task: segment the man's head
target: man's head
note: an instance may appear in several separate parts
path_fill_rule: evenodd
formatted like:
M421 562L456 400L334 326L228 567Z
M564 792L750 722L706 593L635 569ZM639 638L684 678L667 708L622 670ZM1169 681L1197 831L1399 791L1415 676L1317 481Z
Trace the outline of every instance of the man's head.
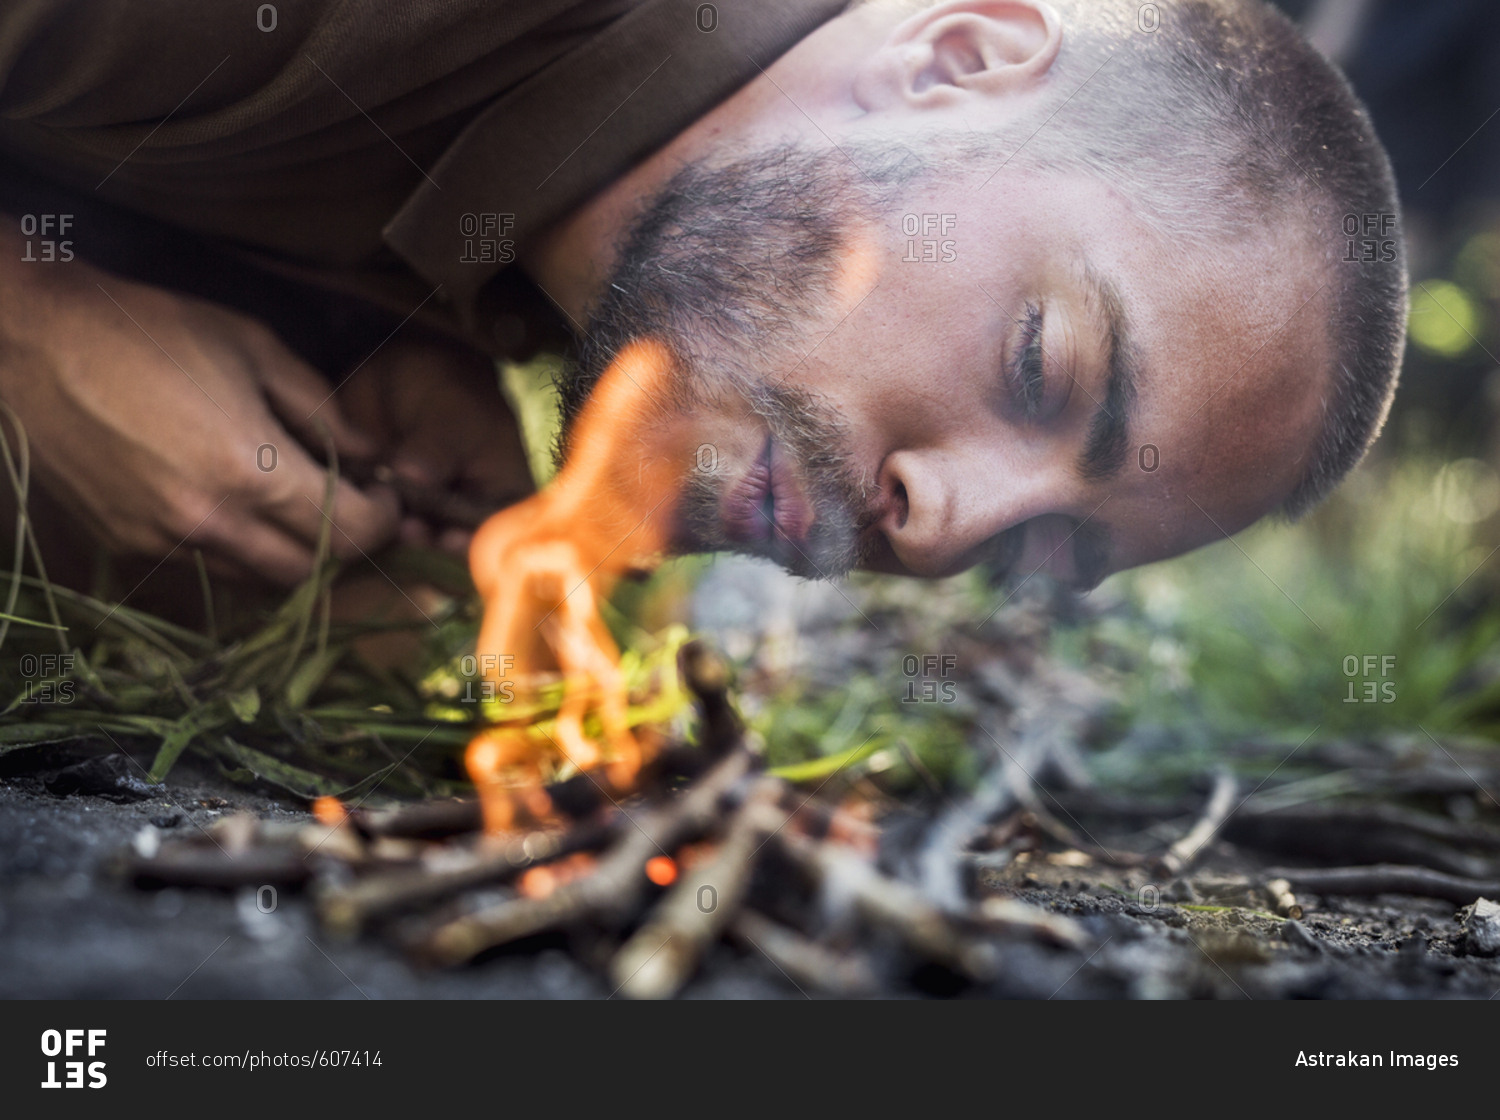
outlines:
M933 576L983 562L1003 572L1043 569L1074 584L1204 544L1278 509L1295 517L1330 489L1375 438L1393 392L1406 321L1404 268L1390 168L1348 86L1279 15L1255 0L1196 0L1161 4L951 0L938 5L868 3L812 35L781 63L783 101L731 151L688 164L652 197L620 248L565 401L574 408L622 341L648 333L677 351L683 371L678 402L703 444L682 510L686 544L769 554L803 575L830 575L854 565ZM821 65L815 81L791 80Z

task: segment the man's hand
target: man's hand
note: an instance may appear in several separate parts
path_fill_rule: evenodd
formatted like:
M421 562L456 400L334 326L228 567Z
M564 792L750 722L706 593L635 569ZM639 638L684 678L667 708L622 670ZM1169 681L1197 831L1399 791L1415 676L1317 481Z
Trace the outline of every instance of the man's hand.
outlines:
M484 356L438 340L405 340L398 337L377 351L340 387L337 397L350 421L377 440L379 462L390 465L395 475L410 487L457 496L475 510L490 511L525 498L534 488L516 422L499 390L494 363ZM446 524L417 509L405 509L401 525L401 540L411 544L435 544L455 552L466 552L472 528Z
M23 262L8 221L0 239L0 396L25 424L37 477L57 498L88 522L113 549L165 556L181 548L199 548L217 570L293 582L309 575L323 514L326 471L304 448L330 440L345 460L372 457L378 444L348 423L327 381L284 347L271 331L251 319L213 305L114 277L82 263ZM393 538L400 520L397 499L387 486L358 487L341 479L332 508L332 552L343 557L376 548Z

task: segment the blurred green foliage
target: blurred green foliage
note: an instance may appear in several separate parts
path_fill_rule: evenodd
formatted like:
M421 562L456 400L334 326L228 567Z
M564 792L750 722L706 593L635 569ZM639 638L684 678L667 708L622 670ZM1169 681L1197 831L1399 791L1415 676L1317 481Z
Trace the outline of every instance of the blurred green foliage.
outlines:
M1420 283L1413 293L1409 328L1413 343L1446 358L1460 357L1479 344L1478 337L1484 330L1483 315L1479 304L1467 290L1448 280L1433 280Z
M1326 505L1298 526L1267 524L1183 558L1117 576L1101 593L1113 599L1094 622L1058 632L1055 646L1076 661L1112 675L1121 689L1129 722L1169 728L1193 738L1264 734L1377 735L1404 730L1495 735L1500 729L1500 610L1495 594L1496 509L1500 507L1500 476L1480 460L1412 458L1359 470Z

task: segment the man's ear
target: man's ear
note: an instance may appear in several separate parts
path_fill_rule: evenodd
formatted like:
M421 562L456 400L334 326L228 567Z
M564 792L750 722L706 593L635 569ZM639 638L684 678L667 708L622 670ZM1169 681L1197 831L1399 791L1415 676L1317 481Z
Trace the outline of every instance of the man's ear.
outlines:
M1049 6L1037 0L947 0L896 25L879 48L862 63L853 77L853 99L866 111L939 109L957 104L967 97L1004 95L1027 89L1047 73L1057 56L1062 37L1061 17Z

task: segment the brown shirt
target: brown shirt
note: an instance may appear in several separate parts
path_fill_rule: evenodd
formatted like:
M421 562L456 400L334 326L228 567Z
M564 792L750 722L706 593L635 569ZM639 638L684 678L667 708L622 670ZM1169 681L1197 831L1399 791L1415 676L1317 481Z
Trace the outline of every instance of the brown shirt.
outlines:
M535 319L544 303L512 263L527 240L656 150L847 4L848 0L399 0L139 0L5 0L0 17L0 175L26 173L193 233L232 243L270 267L352 293L459 334L495 354L525 354L542 341ZM88 230L75 229L80 254L87 255Z

